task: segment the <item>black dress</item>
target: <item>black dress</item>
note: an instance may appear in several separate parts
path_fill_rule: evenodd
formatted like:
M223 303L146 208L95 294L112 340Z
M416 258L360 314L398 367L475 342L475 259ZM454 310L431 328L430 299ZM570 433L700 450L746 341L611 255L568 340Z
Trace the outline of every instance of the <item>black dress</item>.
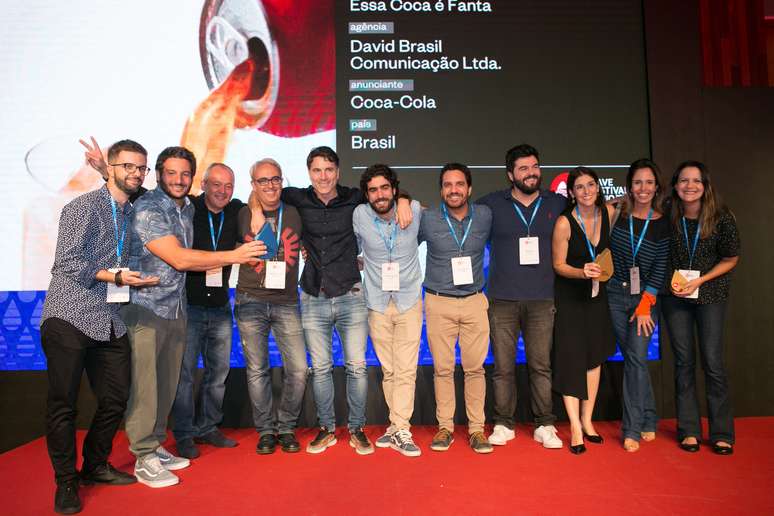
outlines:
M586 373L602 363L615 352L615 340L608 305L605 284L600 284L598 295L592 299L592 280L570 279L556 274L555 287L555 300L556 312L554 330L553 359L553 388L557 393L588 400ZM569 220L571 231L568 247L566 262L570 266L580 268L591 260L583 231L571 211L566 211L563 215ZM607 211L603 209L600 217L602 222L599 242L596 247L597 255L609 246L609 222Z

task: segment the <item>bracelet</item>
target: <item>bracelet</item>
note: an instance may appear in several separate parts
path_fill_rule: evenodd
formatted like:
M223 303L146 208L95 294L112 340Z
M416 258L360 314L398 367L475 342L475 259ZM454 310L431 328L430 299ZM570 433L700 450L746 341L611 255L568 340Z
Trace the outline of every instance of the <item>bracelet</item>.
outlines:
M122 279L121 275L121 271L119 269L119 271L115 273L114 280L116 286L121 287L124 285Z

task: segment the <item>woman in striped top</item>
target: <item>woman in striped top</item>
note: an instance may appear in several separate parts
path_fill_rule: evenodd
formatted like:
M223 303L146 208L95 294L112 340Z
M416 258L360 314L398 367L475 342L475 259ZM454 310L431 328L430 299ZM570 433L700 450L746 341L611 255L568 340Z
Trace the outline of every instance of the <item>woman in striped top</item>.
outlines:
M668 259L670 231L669 221L661 212L661 193L660 171L655 163L647 159L640 159L630 165L626 180L627 194L619 203L616 209L620 213L612 229L610 245L614 263L614 276L607 284L609 306L615 334L624 357L622 433L624 450L631 452L638 451L640 440L652 441L655 437L657 419L654 396L648 366L648 346L658 319L657 295L665 280Z

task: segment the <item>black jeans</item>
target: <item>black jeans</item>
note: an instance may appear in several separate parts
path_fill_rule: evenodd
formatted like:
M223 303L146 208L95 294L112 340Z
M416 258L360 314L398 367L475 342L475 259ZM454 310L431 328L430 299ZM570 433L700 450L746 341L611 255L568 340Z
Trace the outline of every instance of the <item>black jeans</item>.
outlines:
M523 334L531 397L531 409L536 426L551 425L557 420L553 413L552 390L551 353L555 312L554 299L544 300L509 301L490 298L488 313L492 346L495 362L493 378L494 405L494 423L513 429L515 424L516 396L516 349L519 333Z
M722 342L726 301L701 305L672 296L662 296L662 310L668 330L675 359L675 389L677 416L677 436L680 441L688 437L702 438L700 412L695 383L696 375L695 330L698 330L698 342L705 378L709 425L709 442L723 441L734 444L734 426L727 377L723 363L723 349Z
M61 483L77 478L76 461L75 419L78 393L84 368L97 401L97 408L83 446L84 472L106 463L112 448L112 441L122 419L129 395L131 366L129 341L126 335L117 338L111 333L111 340L106 342L91 339L71 324L59 318L49 318L41 325L41 342L46 355L49 384L46 419L47 448L54 469L56 482Z

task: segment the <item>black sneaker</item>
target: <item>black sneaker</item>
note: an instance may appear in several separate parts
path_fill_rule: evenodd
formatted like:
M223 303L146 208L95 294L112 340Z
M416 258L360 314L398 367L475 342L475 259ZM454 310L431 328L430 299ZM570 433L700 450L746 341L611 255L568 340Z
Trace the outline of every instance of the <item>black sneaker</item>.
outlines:
M278 435L277 440L280 445L283 452L291 453L295 453L300 451L300 445L298 441L293 433L282 433Z
M62 514L74 514L80 512L82 509L81 501L78 495L78 480L76 479L58 484L55 495L54 508L55 512Z
M216 428L216 429L204 435L195 438L195 442L201 444L207 444L221 448L228 448L235 447L238 445L237 441L231 439L222 434L220 430Z
M92 468L85 468L81 471L80 478L81 484L86 485L98 484L117 485L129 485L137 482L136 478L132 475L115 469L109 462Z
M361 455L365 455L374 453L374 448L372 444L361 428L359 428L350 432L350 445L354 448L357 453Z
M277 437L273 434L265 434L260 437L255 451L259 454L271 454L275 452L277 441Z
M337 441L334 432L331 431L323 427L321 427L316 437L308 445L306 449L307 453L317 454L323 452L329 447L335 445Z
M200 457L200 452L196 445L194 444L194 440L191 438L187 438L176 441L176 445L177 451L179 456L184 457L190 459L194 459Z

